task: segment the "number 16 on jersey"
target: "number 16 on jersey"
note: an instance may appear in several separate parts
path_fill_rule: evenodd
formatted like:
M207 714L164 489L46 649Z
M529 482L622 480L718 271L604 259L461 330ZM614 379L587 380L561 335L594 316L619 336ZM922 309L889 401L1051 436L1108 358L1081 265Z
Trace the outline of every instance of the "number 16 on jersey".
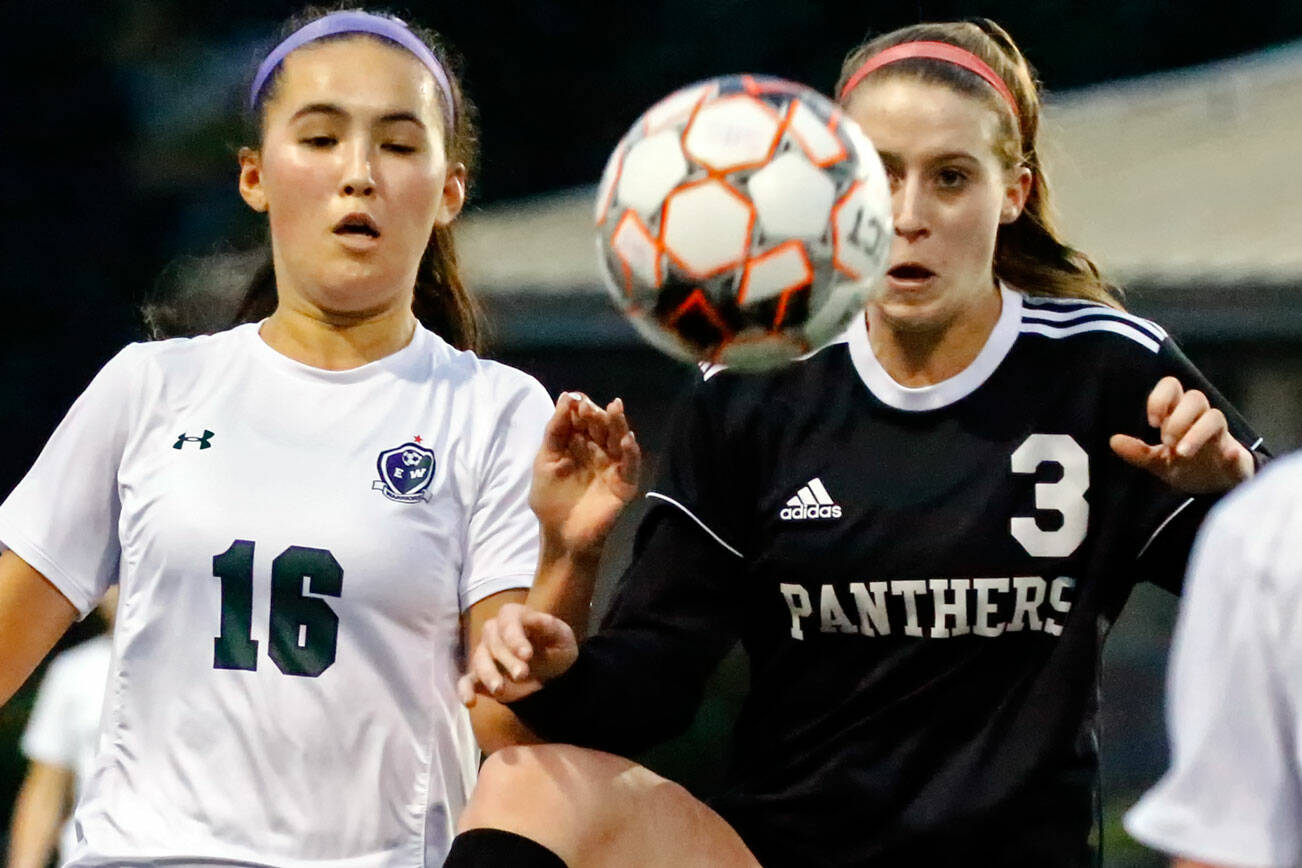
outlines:
M321 596L340 597L344 570L329 550L290 545L272 561L268 655L284 675L316 677L332 665L336 657L339 617ZM254 541L235 540L226 551L213 557L213 575L221 580L220 634L214 639L214 669L256 671L259 642L252 637L253 577Z

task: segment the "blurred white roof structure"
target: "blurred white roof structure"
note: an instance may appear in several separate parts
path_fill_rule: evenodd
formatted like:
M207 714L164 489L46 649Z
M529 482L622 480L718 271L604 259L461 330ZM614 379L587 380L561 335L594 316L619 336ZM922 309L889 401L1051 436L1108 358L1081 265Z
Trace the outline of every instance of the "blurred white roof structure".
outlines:
M1049 171L1058 193L1057 208L1067 237L1125 283L1155 280L1164 286L1213 281L1223 285L1243 280L1291 283L1302 291L1302 42L1253 55L1189 70L1147 77L1076 91L1054 101L1048 115Z
M1302 338L1302 41L1227 61L1051 95L1043 127L1042 149L1065 238L1095 259L1110 278L1134 291L1129 303L1179 329L1181 316L1193 331L1212 331L1221 336L1255 336L1260 329ZM594 187L583 187L539 198L495 205L466 216L459 226L458 244L471 284L496 307L555 303L603 294L596 266L592 218Z

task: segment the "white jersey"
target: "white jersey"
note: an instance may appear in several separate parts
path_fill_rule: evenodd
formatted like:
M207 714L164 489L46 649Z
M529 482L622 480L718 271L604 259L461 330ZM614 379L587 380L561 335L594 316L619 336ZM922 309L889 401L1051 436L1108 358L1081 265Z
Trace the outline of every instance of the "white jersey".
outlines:
M105 684L112 654L111 639L106 635L100 635L59 654L50 664L40 685L36 701L21 740L22 753L30 760L70 770L73 774L74 788L78 794L92 766L95 755ZM61 829L59 840L60 863L70 857L76 843L71 816Z
M1126 817L1126 827L1134 837L1156 849L1217 865L1302 866L1302 453L1271 463L1259 478L1230 495L1209 517L1196 547L1172 647L1167 715L1172 751L1171 769Z
M121 592L99 753L76 814L80 839L72 866L139 864L368 868L440 864L475 776L479 756L467 713L456 697L461 612L489 594L530 585L537 562L537 523L528 505L531 466L553 405L538 382L515 370L456 350L422 327L404 350L347 372L303 366L269 348L251 323L217 335L129 346L108 363L61 423L32 469L0 508L0 540L49 579L83 614L118 580Z

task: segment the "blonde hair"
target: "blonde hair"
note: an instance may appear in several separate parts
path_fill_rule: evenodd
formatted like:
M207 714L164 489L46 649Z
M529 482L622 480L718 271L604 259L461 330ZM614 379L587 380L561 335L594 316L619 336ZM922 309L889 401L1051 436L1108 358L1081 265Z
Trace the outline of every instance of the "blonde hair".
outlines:
M1006 31L988 18L962 22L924 23L902 28L871 40L852 50L844 61L836 92L847 105L862 83L846 94L841 91L865 62L887 48L907 42L931 41L952 44L980 58L1004 81L1015 101L1019 118L990 85L973 72L952 63L930 58L908 58L889 63L870 73L864 81L889 76L905 76L926 82L945 85L959 92L985 101L1001 118L1000 155L1007 167L1024 166L1033 172L1032 186L1024 208L1016 221L999 226L993 265L995 276L1029 295L1085 299L1121 309L1121 290L1103 279L1096 264L1085 254L1065 243L1054 225L1050 203L1050 188L1038 153L1038 134L1041 111L1041 88L1033 69Z

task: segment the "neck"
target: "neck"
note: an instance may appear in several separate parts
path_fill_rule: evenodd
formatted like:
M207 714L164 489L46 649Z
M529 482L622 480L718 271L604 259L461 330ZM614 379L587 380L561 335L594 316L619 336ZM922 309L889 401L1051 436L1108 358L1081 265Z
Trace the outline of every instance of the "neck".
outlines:
M992 333L1002 311L1002 296L997 287L992 293L983 293L976 302L956 312L943 322L921 325L892 317L878 305L870 304L867 309L869 343L875 357L892 379L903 386L916 388L936 384L959 374L976 359Z
M407 296L406 302L379 310L350 313L329 312L282 300L260 329L260 336L269 346L286 356L307 365L327 370L347 370L381 359L398 351L410 343L417 323Z

